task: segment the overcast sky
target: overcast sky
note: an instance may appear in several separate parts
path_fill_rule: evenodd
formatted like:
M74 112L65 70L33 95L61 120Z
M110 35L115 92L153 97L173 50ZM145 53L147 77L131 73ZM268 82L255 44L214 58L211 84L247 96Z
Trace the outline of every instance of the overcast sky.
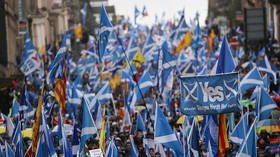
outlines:
M171 19L174 17L178 17L178 11L183 9L184 7L185 9L185 15L187 23L189 23L189 19L194 17L197 11L200 15L200 25L204 25L207 14L208 0L109 0L109 4L114 5L115 5L116 12L118 15L122 15L129 16L130 20L134 20L134 8L136 5L141 12L144 5L145 5L147 9L149 16L144 18L140 17L139 17L137 21L138 23L151 25L154 21L155 20L155 16L156 14L160 20L161 16L164 11L166 19Z

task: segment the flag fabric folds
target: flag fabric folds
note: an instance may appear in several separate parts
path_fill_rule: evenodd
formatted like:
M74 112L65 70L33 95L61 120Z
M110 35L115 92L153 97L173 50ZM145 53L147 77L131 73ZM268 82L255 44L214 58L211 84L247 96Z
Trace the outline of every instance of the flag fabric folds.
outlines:
M110 21L109 20L105 7L102 4L100 13L101 15L100 19L99 32L98 31L99 38L98 42L99 48L99 58L101 62L103 62L102 59L104 55L105 51L108 41L109 36L112 28L112 25Z
M244 138L244 142L240 149L240 150L237 155L239 157L257 157L257 149L256 151L257 147L256 132L256 123L257 119L256 117L250 128L247 134L245 140Z
M251 70L251 71L246 74L240 83L240 88L241 92L244 92L248 90L248 89L255 88L257 86L262 86L264 85L263 80L261 77L257 67L256 67Z
M97 130L96 126L94 122L90 111L87 102L83 96L82 103L82 121L82 126L81 135L80 146L80 150L81 152L84 148L87 140L88 139L93 136L93 135L98 133Z
M240 146L242 145L247 133L249 129L248 114L247 112L246 114L242 116L240 120L233 130L229 138L229 140L230 140L234 143Z
M255 105L255 109L259 119L258 120L260 121L268 118L268 117L271 113L271 111L275 108L277 108L277 106L270 96L269 95L264 89L265 88L259 87L258 92L257 101L257 105Z
M180 143L175 134L171 128L165 116L161 110L158 104L156 104L155 122L154 127L155 132L154 133L154 142L157 143L163 144L165 147L173 149L176 152L177 156L183 156L183 152L182 147Z

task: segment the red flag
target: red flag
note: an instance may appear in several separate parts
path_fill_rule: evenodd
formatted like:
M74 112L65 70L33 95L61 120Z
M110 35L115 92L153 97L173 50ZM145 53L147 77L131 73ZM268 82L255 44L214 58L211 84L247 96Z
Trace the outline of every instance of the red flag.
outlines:
M63 79L57 79L55 83L54 94L55 97L58 103L59 104L62 111L62 114L65 114L66 110L65 102L66 98L66 70L64 65L64 70Z

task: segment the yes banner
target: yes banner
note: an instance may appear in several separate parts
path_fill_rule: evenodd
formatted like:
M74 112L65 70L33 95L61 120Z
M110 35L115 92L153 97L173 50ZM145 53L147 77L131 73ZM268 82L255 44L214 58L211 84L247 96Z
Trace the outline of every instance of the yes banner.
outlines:
M238 100L239 95L238 92L238 73L225 73L227 74L222 74L207 76L182 77L180 82L181 92L181 110L184 114L189 115L198 115L215 114L222 113L235 112L240 110L240 106Z

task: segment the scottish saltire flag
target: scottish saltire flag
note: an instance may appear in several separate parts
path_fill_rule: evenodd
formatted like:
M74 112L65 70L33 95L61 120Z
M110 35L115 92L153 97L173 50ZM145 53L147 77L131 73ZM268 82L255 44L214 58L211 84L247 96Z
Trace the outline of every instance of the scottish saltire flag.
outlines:
M211 154L213 154L213 156L218 156L218 131L219 129L218 124L218 120L216 115L206 115L203 120L202 127L202 131L201 135L204 140L205 145L208 150L209 150L208 144L210 141L211 147Z
M138 6L135 6L134 11L134 24L136 24L137 17L140 15L140 12L138 8L136 7Z
M66 54L68 46L67 45L67 40L71 39L70 38L70 35L67 33L65 33L63 37L63 39L60 47L55 57L53 62L52 63L49 67L49 72L47 78L47 82L51 84L54 83L55 79L62 73Z
M138 111L137 116L136 125L136 129L144 132L144 135L146 133L146 129L145 124L142 117L140 113Z
M171 34L169 38L171 39L169 40L174 42L171 44L176 45L177 45L177 44L180 40L181 38L186 32L187 31L189 30L189 26L187 24L185 20L185 16L183 15L182 15L178 24Z
M15 148L15 157L22 157L24 154L24 148L22 136L21 131L21 125L19 121L16 128L15 132L14 130L14 135L12 139L12 143L14 144Z
M121 72L121 80L119 81L123 82L127 82L129 87L129 88L134 86L135 85L135 81L133 80L132 75L131 75L126 71L128 70L123 69Z
M176 59L174 55L170 53L170 50L167 41L165 41L162 45L161 50L162 48L162 63L159 68L162 67L162 68L161 72L158 73L162 75L158 77L162 80L159 82L160 84L159 88L161 89L160 92L162 92L167 83L168 78L168 77L172 70L176 65ZM168 82L168 83L172 84L174 82Z
M264 59L260 64L258 67L259 71L266 73L267 73L274 82L275 85L277 82L276 72L277 70L275 66L269 61L266 55L265 55Z
M217 62L218 62L217 65L216 74L223 73L233 72L236 66L235 61L234 63L234 59L230 50L230 49L226 36L224 36L221 47L220 52L219 58Z
M244 92L248 90L248 89L255 88L257 86L263 86L264 84L257 67L256 67L251 70L251 71L247 73L240 83L240 88L241 92Z
M81 104L81 98L78 94L78 93L77 89L78 90L75 85L72 85L70 91L71 89L71 94L70 92L68 93L67 94L68 99L67 104L67 109L68 113L72 114L73 112L75 115L77 107Z
M79 151L79 141L78 132L78 128L77 124L74 123L76 123L74 117L73 120L74 118L73 122L74 128L73 126L74 131L73 129L72 144L72 152L74 157L78 155L77 154Z
M72 157L72 152L70 148L69 142L67 136L66 136L63 124L63 120L62 118L61 111L60 109L59 116L58 132L59 144L60 146L64 156L67 157Z
M125 131L123 130L125 126L131 126L132 125L129 112L128 111L127 107L124 107L125 113L123 121L121 128L121 132Z
M101 14L100 17L101 15L100 19L99 32L98 31L99 37L98 43L99 47L99 57L101 62L104 60L102 59L105 52L106 47L108 42L108 38L112 29L112 25L108 17L106 10L102 4L100 14Z
M43 109L42 110L42 125L39 127L43 127L41 129L43 133L44 138L46 142L46 146L48 149L48 150L50 157L57 157L56 151L53 143L52 138L49 131L49 128L48 128L45 116Z
M250 128L247 135L246 136L246 137L243 144L239 150L240 150L237 155L237 157L257 157L257 145L256 145L257 143L256 136L257 138L256 133L256 125L255 127L257 119L256 117Z
M259 119L258 120L260 121L266 119L267 119L271 112L274 108L278 108L277 107L276 103L272 100L268 93L264 90L265 89L260 87L259 89L257 99L258 97L255 107L255 109Z
M131 36L130 36L127 47L126 46L125 53L129 60L132 60L135 55L136 54L138 49L137 44L137 38L133 35Z
M242 145L247 133L249 129L248 114L247 112L246 114L242 116L240 120L233 130L229 138L229 140L230 140L234 143L240 146Z
M12 108L11 115L12 117L19 116L20 109L20 105L16 99L16 97L14 96L12 104Z
M131 144L130 157L138 157L139 153L137 148L134 142L133 136L131 135L129 135L130 142Z
M83 150L87 140L88 139L93 136L93 135L98 133L97 130L96 126L94 122L90 111L87 102L83 96L82 103L83 110L82 115L82 127L81 134L80 147L80 151L82 151Z
M138 100L142 99L145 94L153 85L153 80L152 80L148 71L145 71L142 75L139 81L138 80L138 85L136 85L134 86L134 90L130 104L130 107L133 108L134 108L134 107Z
M37 148L35 156L38 157L48 157L50 156L47 145L45 135L44 137L44 133L40 133L39 136L38 145L37 143Z
M165 116L161 110L158 104L156 104L155 122L154 127L155 132L154 133L154 142L157 143L163 144L165 147L173 149L176 152L177 156L183 156L183 152L182 147L180 143L175 134L171 128Z
M199 144L199 138L200 140L199 134L198 125L196 121L193 121L191 132L189 136L189 142L188 140L189 146L189 151L190 157L200 157L201 152Z
M20 69L22 73L26 76L34 72L35 70L40 69L41 65L41 60L30 38L28 33L27 32L24 36L24 47L23 52L20 63Z
M85 25L86 24L86 20L87 14L88 4L85 2L84 1L83 8L80 10L82 19L82 24Z
M107 147L107 148L106 152L105 157L119 157L119 153L117 148L114 142L114 139L112 139Z
M156 45L153 39L153 34L152 34L154 29L152 26L151 30L148 35L143 46L142 51L143 54L146 60L147 57L146 54L148 55L152 53L153 49L154 46Z
M208 149L206 157L214 157L213 152L212 154L212 149L210 141L208 143Z
M7 142L5 140L5 156L8 157L14 157L15 154L13 150Z

